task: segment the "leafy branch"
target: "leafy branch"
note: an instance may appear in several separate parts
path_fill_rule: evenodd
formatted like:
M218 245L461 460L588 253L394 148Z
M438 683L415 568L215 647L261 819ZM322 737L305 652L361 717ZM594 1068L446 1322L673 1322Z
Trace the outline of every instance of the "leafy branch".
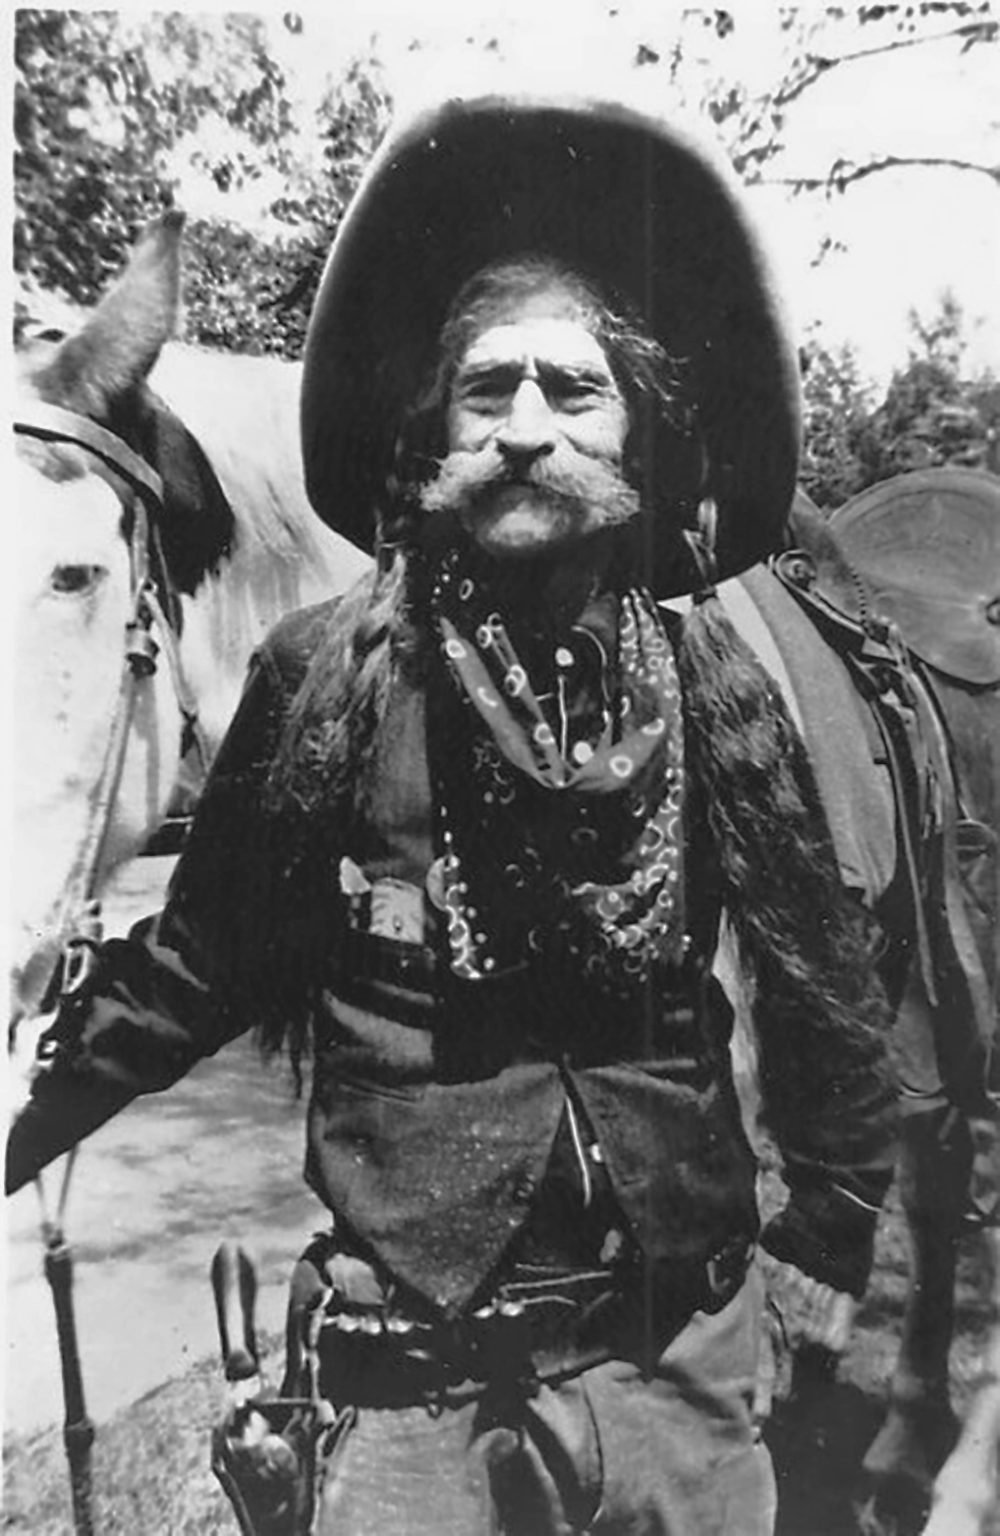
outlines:
M728 122L734 140L729 149L736 171L746 182L791 187L794 191L842 190L846 185L881 171L902 166L932 166L979 173L1000 181L1000 167L960 158L875 155L860 165L838 160L825 175L765 179L762 169L785 149L788 110L819 82L845 66L930 45L961 43L960 53L1000 42L1000 22L988 15L986 4L980 6L978 15L949 28L917 33L909 6L904 20L897 5L874 5L860 8L856 18L863 24L890 20L898 30L893 36L873 44L834 52L804 46L773 89L753 97L739 84L722 91L716 82L713 98L704 107L718 126ZM950 11L969 19L969 5L920 5L921 18ZM829 15L844 16L836 7L828 7Z
M937 168L978 173L984 175L1000 188L1000 166L948 156L913 156L886 154L858 164L842 159L837 159L823 176L760 177L760 183L765 185L790 187L795 192L822 190L841 193L850 185L887 170L902 168Z
M796 73L778 89L770 99L772 105L780 109L794 101L831 71L844 65L908 49L954 40L962 40L964 52L977 45L996 43L1000 38L1000 22L992 19L981 19L939 32L899 36L887 41L833 55L818 53L807 53L800 62ZM888 11L889 7L878 7L879 12Z

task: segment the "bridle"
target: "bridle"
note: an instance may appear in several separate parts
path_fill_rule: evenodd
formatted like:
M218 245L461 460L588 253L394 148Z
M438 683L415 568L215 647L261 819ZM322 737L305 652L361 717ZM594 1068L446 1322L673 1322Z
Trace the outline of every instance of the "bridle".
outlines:
M179 649L180 600L164 558L159 525L165 509L162 477L118 435L76 412L37 400L22 407L14 423L14 433L43 441L74 445L90 454L99 473L113 486L129 514L130 607L123 638L123 663L117 701L100 774L90 800L86 828L58 903L53 929L64 947L62 993L78 991L91 967L94 948L94 905L99 871L120 787L140 682L155 674L159 654L166 659L181 720L181 753L193 745L205 770L209 758L195 698L184 672Z
M96 789L91 797L86 827L57 907L53 930L62 948L61 995L77 993L94 969L101 926L96 894L98 874L120 788L140 683L154 674L160 652L165 656L182 722L181 752L193 744L206 771L209 759L194 697L184 673L179 650L180 601L163 554L159 525L165 509L163 482L159 474L118 435L71 410L36 401L23 409L14 423L15 433L43 441L74 445L91 456L97 470L116 492L130 518L126 524L130 574L129 616L125 624L121 677L111 728ZM72 1298L72 1255L62 1227L76 1151L73 1147L66 1162L56 1214L50 1215L40 1174L35 1180L41 1205L46 1274L54 1299L66 1414L63 1433L70 1471L74 1524L78 1536L93 1536L91 1452L95 1431L86 1409ZM51 1055L56 1045L43 1036L36 1055L40 1061Z

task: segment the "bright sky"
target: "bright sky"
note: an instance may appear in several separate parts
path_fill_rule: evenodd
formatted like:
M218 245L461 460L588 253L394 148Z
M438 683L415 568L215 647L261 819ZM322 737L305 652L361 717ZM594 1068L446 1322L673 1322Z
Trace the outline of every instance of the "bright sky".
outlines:
M535 75L571 88L655 90L657 105L671 105L666 66L631 68L638 40L656 48L665 62L679 33L688 49L756 90L773 81L786 38L779 25L786 6L729 0L737 30L721 43L701 18L714 9L673 0L331 0L322 5L305 0L302 31L294 36L281 23L281 8L245 5L268 16L273 49L292 91L311 103L354 55L374 49L398 103L443 89L468 90L477 73L497 85ZM818 192L793 197L783 188L754 189L752 196L778 265L798 331L817 325L826 343L852 342L867 373L883 383L894 365L905 362L910 308L930 316L944 290L951 288L965 311L969 366L1000 369L1000 183L969 171L908 169L880 174L830 198ZM963 56L956 41L945 41L839 68L801 97L787 117L788 152L771 174L822 174L838 154L861 159L870 152L957 156L1000 166L1000 45L978 47ZM200 186L187 178L178 192L189 213L227 211L233 218L254 217L249 204L277 195L279 186L247 188L248 206L231 193L224 211L207 176ZM868 25L839 45L869 48L880 36ZM797 6L798 15L818 24L826 8L819 0ZM173 7L215 13L238 7L210 0ZM843 245L814 264L824 234ZM79 9L102 8L95 0L75 0ZM154 7L126 4L128 14Z
M931 314L942 291L951 288L965 309L971 364L1000 370L1000 184L973 172L910 169L883 173L829 200L821 192L793 198L782 188L753 194L785 282L793 315L799 328L819 322L827 342L852 341L869 373L882 379L906 356L908 310ZM781 8L743 0L730 5L737 32L720 45L711 30L691 25L692 7L667 0L348 0L328 8L306 8L300 36L274 31L282 62L307 94L321 75L374 40L397 99L436 90L442 81L456 80L467 87L472 67L484 67L483 43L496 36L508 77L541 71L572 86L588 83L608 90L618 74L662 76L662 72L629 70L637 38L657 47L665 59L686 11L689 41L703 35L706 58L739 59L741 78L761 88L773 77L775 59L785 43L777 23ZM943 42L846 66L806 93L788 117L789 150L779 174L821 174L838 154L861 158L869 152L959 156L1000 165L1000 47L973 48L963 59L955 42ZM846 246L813 265L824 232ZM855 47L872 46L874 28L857 29ZM812 3L798 8L818 20L824 6Z

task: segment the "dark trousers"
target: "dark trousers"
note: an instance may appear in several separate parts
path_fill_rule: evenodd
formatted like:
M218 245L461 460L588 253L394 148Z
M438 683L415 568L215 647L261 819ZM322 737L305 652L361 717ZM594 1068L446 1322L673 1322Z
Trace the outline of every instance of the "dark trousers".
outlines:
M773 1530L776 1491L768 1452L756 1436L750 1417L763 1301L759 1277L753 1272L741 1291L719 1314L696 1314L668 1346L648 1378L629 1362L612 1360L523 1399L492 1402L490 1396L431 1414L425 1407L363 1408L327 1471L316 1528L320 1536L560 1536L586 1532L608 1536L765 1536Z

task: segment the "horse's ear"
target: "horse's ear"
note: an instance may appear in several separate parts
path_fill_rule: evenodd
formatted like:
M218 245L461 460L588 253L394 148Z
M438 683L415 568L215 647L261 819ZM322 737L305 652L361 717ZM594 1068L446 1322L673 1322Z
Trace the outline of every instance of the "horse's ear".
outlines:
M115 402L145 380L176 327L180 297L180 253L184 214L172 209L149 225L133 250L127 266L115 285L108 291L79 332L63 342L33 381L41 396L51 402L106 421Z

